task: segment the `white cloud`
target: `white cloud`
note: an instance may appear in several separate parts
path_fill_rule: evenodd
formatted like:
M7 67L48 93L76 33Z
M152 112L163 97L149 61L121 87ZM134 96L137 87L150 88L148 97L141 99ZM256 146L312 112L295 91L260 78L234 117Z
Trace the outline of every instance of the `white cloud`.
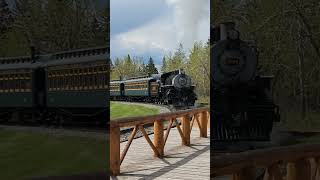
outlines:
M153 21L151 23L145 24L142 26L127 32L119 34L112 38L112 45L115 45L114 49L115 48L129 49L134 48L136 54L142 54L149 51L158 51L165 52L170 50L175 47L176 41L175 35L172 23L168 23L168 19L161 18Z
M179 43L182 43L185 48L189 49L195 41L200 41L198 40L206 41L209 37L209 19L210 14L209 7L209 0L166 0L167 5L172 11L171 13L155 18L150 22L142 25L134 29L131 29L126 32L111 36L111 50L112 56L124 55L129 53L138 56L155 53L158 55L168 53L169 51L173 51L177 48Z

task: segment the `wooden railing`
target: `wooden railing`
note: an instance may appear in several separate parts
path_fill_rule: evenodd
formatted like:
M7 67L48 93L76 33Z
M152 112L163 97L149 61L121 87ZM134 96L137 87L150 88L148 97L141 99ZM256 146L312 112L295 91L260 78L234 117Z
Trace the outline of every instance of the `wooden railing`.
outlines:
M263 168L265 171L264 176L264 180L281 180L285 179L290 180L320 180L320 144L299 144L301 145L296 145L250 151L240 153L225 155L217 155L212 158L211 177L230 175L230 179L237 180L254 180L258 168Z
M196 108L198 109L187 110L150 116L141 117L125 118L110 121L110 137L109 135L110 143L110 159L109 161L110 173L115 176L120 174L120 166L123 161L130 146L136 134L138 129L140 130L150 146L154 152L154 156L161 158L164 154L164 148L174 121L176 126L181 137L181 141L183 145L190 146L190 134L193 126L196 121L200 130L200 137L207 137L207 128L210 117L209 112L209 108ZM120 128L124 127L134 127L134 128L122 153L120 153ZM143 126L147 124L153 124L154 132L154 138L152 142L145 130ZM167 121L168 125L166 130L164 130L164 122ZM179 123L177 121L177 119L181 119L181 128Z

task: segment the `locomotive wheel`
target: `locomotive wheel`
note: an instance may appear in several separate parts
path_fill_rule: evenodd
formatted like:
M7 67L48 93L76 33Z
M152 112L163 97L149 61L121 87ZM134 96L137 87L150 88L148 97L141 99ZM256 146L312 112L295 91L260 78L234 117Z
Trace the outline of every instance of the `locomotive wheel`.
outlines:
M47 127L49 127L53 125L55 121L56 117L57 119L57 114L53 112L47 114L49 115L45 117L44 121L44 125Z
M46 120L47 116L48 118L48 113L46 112L42 113L39 113L37 119L36 119L38 124L41 125L45 124Z

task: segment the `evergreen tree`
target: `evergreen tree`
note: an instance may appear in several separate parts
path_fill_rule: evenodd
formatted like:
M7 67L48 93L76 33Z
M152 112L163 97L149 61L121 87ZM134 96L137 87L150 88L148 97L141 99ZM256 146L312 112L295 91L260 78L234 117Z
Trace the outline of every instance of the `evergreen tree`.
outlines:
M186 57L184 50L183 45L180 43L178 48L176 52L174 54L173 59L174 63L178 64L179 65L183 64Z
M129 54L128 53L126 61L129 63L131 63L131 58Z
M147 65L146 66L146 73L150 75L153 74L158 74L158 72L157 68L156 68L153 60L152 57L150 57Z
M110 3L107 3L107 7L105 8L103 8L102 17L102 32L100 32L104 35L104 39L105 45L109 45L107 46L111 45L109 44L110 40Z
M2 33L3 34L6 30L7 32L8 27L9 27L12 20L11 18L12 16L11 12L7 3L5 0L0 0L0 38Z
M145 65L144 61L141 66L141 71L143 75L147 74L147 65Z
M183 47L184 46L180 43L178 48L174 53L172 57L170 53L167 57L166 65L166 69L167 71L171 71L183 68L185 67L185 60L186 56Z
M30 46L32 45L36 47L37 51L43 54L74 49L84 48L109 45L108 40L109 34L109 7L95 7L93 6L96 2L89 0L79 0L75 1L71 0L60 1L52 0L15 0L10 14L12 14L12 23L9 23L10 27L10 31L3 32L4 23L6 18L4 14L8 14L7 9L7 4L4 0L0 0L0 54L6 56L11 56L28 55L30 51ZM105 3L104 5L109 5L109 3Z
M116 67L113 65L113 63L110 59L109 64L110 62L110 70L112 70Z
M167 66L167 64L165 56L164 56L162 60L161 72L163 73L166 72Z

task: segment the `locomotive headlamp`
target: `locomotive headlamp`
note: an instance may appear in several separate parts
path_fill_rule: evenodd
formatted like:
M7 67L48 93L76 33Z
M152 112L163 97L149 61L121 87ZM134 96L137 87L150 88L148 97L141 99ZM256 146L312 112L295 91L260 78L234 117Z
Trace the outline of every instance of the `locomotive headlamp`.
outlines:
M185 78L181 77L179 80L180 85L185 86L187 84L187 80Z
M243 71L243 67L246 63L246 59L242 56L240 52L236 50L226 50L221 56L218 65L222 73L228 76L232 76L237 75L241 72Z
M230 66L237 65L239 65L240 61L240 59L238 58L233 58L231 57L226 59L226 64Z
M172 84L175 88L179 89L189 87L191 86L191 81L190 77L187 76L183 74L177 74L179 75L175 75L175 78L174 76L172 80Z

